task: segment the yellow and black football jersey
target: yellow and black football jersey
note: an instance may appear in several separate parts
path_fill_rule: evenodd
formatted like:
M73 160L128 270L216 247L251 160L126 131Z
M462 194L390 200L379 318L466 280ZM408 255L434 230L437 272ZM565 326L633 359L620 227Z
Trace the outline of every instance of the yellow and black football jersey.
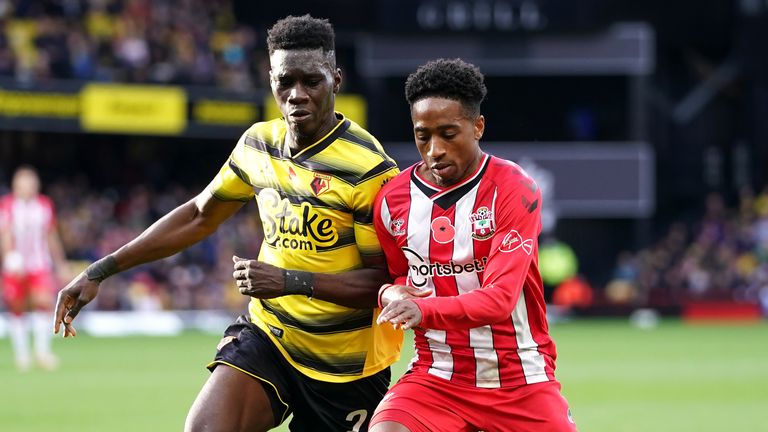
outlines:
M399 172L394 161L386 155L380 143L360 126L338 113L339 123L324 138L295 154L291 154L284 142L286 127L284 120L279 119L255 124L244 133L229 158L208 188L212 194L222 200L247 200L256 197L265 236L258 259L281 268L326 273L339 273L363 267L361 256L382 254L372 223L374 197L381 187ZM380 309L355 309L299 295L291 295L268 300L252 299L249 308L251 320L268 334L289 362L309 377L327 382L347 382L374 374L397 360L402 342L402 332L374 324Z

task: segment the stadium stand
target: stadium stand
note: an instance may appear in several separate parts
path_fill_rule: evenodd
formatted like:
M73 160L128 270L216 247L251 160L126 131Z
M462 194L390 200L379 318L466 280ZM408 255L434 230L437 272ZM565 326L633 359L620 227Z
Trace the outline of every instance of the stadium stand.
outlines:
M44 82L53 79L71 79L107 82L121 82L218 86L235 90L246 90L265 85L259 78L265 76L260 66L264 64L263 50L255 50L256 36L252 29L237 23L232 11L232 2L223 0L170 0L160 1L138 0L62 0L32 1L0 1L0 19L4 24L4 32L0 32L0 76L7 76L26 83Z

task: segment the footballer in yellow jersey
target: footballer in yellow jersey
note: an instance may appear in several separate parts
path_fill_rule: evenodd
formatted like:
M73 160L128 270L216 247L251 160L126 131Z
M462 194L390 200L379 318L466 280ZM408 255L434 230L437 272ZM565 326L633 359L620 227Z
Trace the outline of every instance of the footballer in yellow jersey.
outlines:
M341 70L336 67L334 33L330 22L307 15L280 19L267 31L271 90L283 118L255 124L244 133L226 163L208 187L191 200L168 213L127 244L89 266L58 293L54 324L57 332L63 324L65 337L77 335L73 323L80 310L98 294L100 282L113 274L178 252L210 235L249 200L256 197L265 236L258 259L233 258L233 277L239 292L252 298L248 315L239 318L225 330L212 363L208 366L212 373L197 396L186 418L185 431L265 431L282 423L292 413L291 431L366 431L372 414L389 387L391 376L389 365L398 358L402 335L388 326L377 326L376 293L390 278L371 222L375 196L384 183L397 174L397 167L371 135L335 110L335 96L341 85Z
M231 155L209 187L212 194L222 200L250 200L255 194L264 232L264 239L258 259L281 268L323 273L338 273L361 268L363 255L382 255L372 223L373 199L381 186L398 173L397 165L385 153L376 139L354 122L336 112L339 122L324 138L293 155L284 145L285 122L281 119L254 124L240 139ZM249 309L251 321L268 334L288 361L307 376L323 381L338 382L352 381L384 369L398 358L402 334L388 326L374 326L378 309L355 309L300 295L291 295L268 299L252 298Z

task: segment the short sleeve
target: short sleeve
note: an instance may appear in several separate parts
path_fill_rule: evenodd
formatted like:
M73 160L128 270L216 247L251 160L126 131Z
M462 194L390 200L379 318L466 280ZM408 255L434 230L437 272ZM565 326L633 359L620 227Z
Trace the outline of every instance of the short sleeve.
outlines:
M354 230L356 242L361 254L365 256L381 255L382 251L373 225L373 216L375 197L384 185L399 173L397 166L392 160L386 160L365 176L364 180L355 186L352 199L352 209L354 216Z
M247 132L240 139L228 159L223 165L215 177L208 186L209 192L214 196L224 201L248 201L254 197L255 193L246 172L243 168L246 162L245 157L245 147L244 142Z

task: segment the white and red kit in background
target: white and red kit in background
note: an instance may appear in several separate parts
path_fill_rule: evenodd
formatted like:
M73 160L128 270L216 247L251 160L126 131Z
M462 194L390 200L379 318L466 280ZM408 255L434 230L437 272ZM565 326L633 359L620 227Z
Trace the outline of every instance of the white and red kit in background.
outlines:
M6 253L3 257L3 296L10 302L20 301L31 291L39 290L50 291L54 290L53 263L49 243L50 232L55 229L56 223L54 206L51 200L43 194L28 200L21 200L10 194L0 198L0 229L11 235L11 251Z

